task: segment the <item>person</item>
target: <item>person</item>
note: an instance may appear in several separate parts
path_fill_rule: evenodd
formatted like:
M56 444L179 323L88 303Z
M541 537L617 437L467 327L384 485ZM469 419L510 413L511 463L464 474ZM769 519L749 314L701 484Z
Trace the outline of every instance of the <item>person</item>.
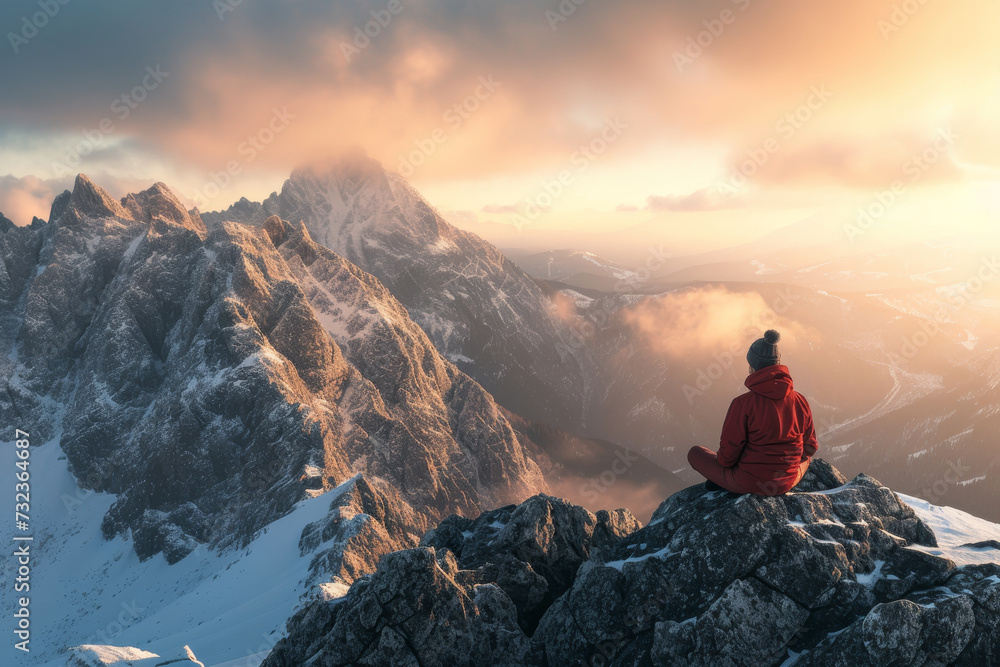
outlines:
M781 336L776 330L767 330L763 337L752 343L746 356L750 369L744 384L750 391L735 398L730 405L723 427L718 454L702 446L695 446L687 453L691 467L707 479L706 487L712 490L722 489L739 494L752 494L772 496L785 494L801 480L818 448L818 444L810 406L805 397L796 392L787 366L782 365L778 344Z

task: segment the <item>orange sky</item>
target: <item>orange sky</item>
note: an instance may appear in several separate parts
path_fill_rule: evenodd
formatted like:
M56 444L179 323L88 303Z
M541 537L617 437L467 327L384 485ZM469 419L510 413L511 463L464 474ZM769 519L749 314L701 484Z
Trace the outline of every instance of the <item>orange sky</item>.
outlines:
M463 10L446 3L402 3L386 22L385 1L326 15L310 3L291 3L279 21L248 1L213 24L187 29L185 47L145 54L138 45L122 47L135 64L114 81L95 65L77 78L89 92L62 106L6 103L2 155L9 176L0 189L0 209L23 225L26 213L45 215L47 203L40 181L60 188L68 149L108 114L113 94L142 80L143 65L161 61L169 76L80 163L67 171L86 171L113 190L162 179L202 208L223 208L242 195L259 199L276 189L292 167L357 146L407 177L451 219L584 231L615 229L653 220L676 226L692 248L711 246L719 237L754 236L823 208L842 207L849 213L901 179L904 191L887 215L929 225L935 201L962 201L963 221L980 227L995 222L1000 174L1000 42L1000 5L993 0L847 0L836 3L748 0L607 3L591 0L557 21L558 3L471 3ZM373 10L386 23L364 47L344 50ZM217 196L206 197L206 183L233 163L240 171ZM40 36L13 65L25 69L53 49ZM80 42L82 58L108 47Z

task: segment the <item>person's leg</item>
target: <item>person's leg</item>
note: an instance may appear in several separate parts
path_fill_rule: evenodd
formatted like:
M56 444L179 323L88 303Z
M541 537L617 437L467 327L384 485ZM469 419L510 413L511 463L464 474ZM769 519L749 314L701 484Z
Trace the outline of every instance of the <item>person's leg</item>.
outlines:
M734 484L747 490L746 492L764 496L774 496L783 495L788 492L798 484L804 476L809 467L810 462L806 460L800 464L793 475L784 475L775 480L761 480L741 470L735 470Z
M706 448L699 446L695 446L688 451L688 460L691 467L711 482L728 491L741 494L746 492L742 485L736 482L734 470L721 466L718 462L716 453Z
M793 487L799 483L807 472L811 462L811 459L806 459L800 463L799 470L797 478Z

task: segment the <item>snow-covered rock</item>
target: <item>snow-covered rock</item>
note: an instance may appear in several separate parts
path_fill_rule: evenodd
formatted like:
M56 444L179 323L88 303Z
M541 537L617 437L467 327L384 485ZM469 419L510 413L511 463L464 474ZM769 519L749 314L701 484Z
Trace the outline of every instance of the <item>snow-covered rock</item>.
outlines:
M161 665L173 665L177 667L205 667L203 663L198 661L190 647L185 646L171 656L163 656L147 651L132 647L124 647L105 645L81 645L69 649L70 656L65 667L103 667L109 665L120 667L157 667Z

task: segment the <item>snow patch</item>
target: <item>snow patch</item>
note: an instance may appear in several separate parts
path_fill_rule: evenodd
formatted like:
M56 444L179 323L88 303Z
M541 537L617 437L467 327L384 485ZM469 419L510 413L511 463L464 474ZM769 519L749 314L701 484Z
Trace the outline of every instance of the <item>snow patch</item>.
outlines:
M882 570L886 563L884 560L875 560L875 568L871 573L865 574L856 574L857 581L863 585L869 588L873 587L876 582L882 577Z
M622 571L626 563L637 563L652 558L658 558L662 559L670 554L670 550L669 545L657 551L616 561L610 561L603 564L606 567L608 567Z
M995 540L1000 541L1000 525L988 521L951 507L933 505L925 500L903 494L897 494L906 503L912 507L920 519L928 525L936 536L939 546L935 548L916 545L908 547L953 560L958 566L975 564L1000 563L1000 552L993 549L979 549L971 548L966 545Z

